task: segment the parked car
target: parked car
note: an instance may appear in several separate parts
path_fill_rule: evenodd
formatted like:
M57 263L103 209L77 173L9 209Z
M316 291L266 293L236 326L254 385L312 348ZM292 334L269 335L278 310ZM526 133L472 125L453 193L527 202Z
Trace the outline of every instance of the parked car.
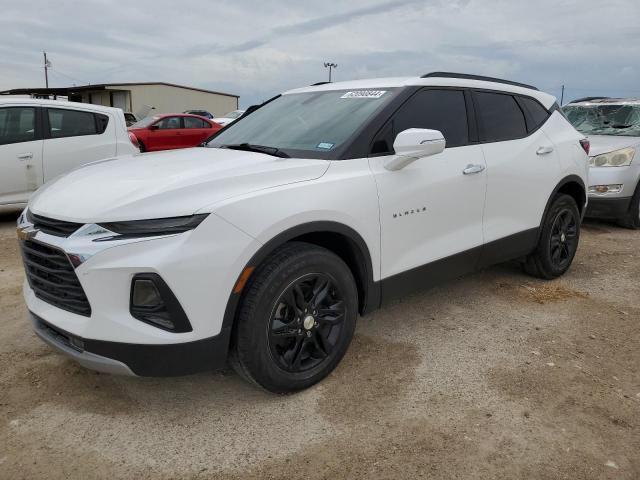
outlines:
M196 115L212 120L214 119L214 115L210 112L206 110L188 110L183 113L187 114Z
M231 112L230 112L219 118L214 118L213 120L217 123L223 126L225 126L241 117L245 112L245 110L235 110Z
M138 122L139 121L137 117L133 113L129 112L124 112L124 117L126 122L126 126L128 127Z
M630 99L590 97L573 102L563 107L563 111L577 130L588 136L591 145L589 183L589 205L586 216L617 220L620 225L634 229L640 228L640 158L635 158L640 146L640 99Z
M122 110L94 105L50 100L0 98L0 205L4 208L23 208L31 194L44 183L63 173L86 163L137 151L128 135Z
M185 148L197 146L214 133L223 128L216 123L197 115L181 114L164 114L146 118L129 127L129 132L136 137L141 152Z
M275 393L307 388L329 374L343 357L352 338L358 313L363 315L399 296L498 262L520 258L527 273L545 279L557 278L569 269L578 246L581 219L586 203L588 144L559 111L554 97L527 85L470 75L435 73L423 77L362 80L305 87L283 93L221 131L203 148L147 155L132 163L126 158L78 169L44 188L32 200L18 222L26 269L25 299L39 337L89 368L110 372L140 375L179 375L223 365L228 357L240 375Z

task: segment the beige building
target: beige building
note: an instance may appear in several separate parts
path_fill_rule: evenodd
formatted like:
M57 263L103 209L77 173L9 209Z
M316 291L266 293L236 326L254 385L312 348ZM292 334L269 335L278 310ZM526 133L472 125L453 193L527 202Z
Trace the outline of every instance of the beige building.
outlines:
M62 88L18 89L0 92L0 94L19 95L30 95L36 97L66 97L70 101L117 107L137 115L145 116L150 110L153 114L162 113L177 113L193 109L207 110L216 116L221 116L239 108L239 96L226 93L179 85L161 82L146 82L140 83L101 84Z

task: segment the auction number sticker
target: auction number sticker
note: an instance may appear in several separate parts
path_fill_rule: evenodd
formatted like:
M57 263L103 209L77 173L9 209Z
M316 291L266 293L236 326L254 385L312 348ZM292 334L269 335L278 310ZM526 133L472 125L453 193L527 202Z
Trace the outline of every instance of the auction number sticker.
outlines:
M347 92L339 98L379 98L383 96L387 91L375 90L360 90L358 91L353 91Z

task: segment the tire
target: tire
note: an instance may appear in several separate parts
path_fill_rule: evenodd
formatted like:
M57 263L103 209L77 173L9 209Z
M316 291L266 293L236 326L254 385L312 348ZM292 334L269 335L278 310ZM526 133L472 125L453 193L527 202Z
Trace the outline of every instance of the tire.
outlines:
M243 296L232 339L229 363L242 377L271 392L286 393L304 389L320 381L334 369L347 351L355 330L358 302L357 290L351 270L340 258L325 248L300 242L291 242L279 248L264 261L252 276Z
M544 219L539 240L534 252L527 257L524 264L525 271L530 275L544 279L554 279L564 274L570 267L578 247L579 241L581 216L576 202L571 196L564 194L558 194L554 199Z
M636 188L635 192L632 198L628 213L623 218L619 219L618 224L623 227L631 229L640 229L640 183Z
M147 151L146 147L142 141L138 139L139 147L141 153L143 153Z

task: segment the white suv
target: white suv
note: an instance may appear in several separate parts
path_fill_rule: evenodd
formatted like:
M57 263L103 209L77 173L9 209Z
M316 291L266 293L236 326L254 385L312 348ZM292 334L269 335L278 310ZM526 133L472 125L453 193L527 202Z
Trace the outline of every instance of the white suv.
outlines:
M71 102L14 98L0 99L0 208L18 207L23 208L29 197L38 187L57 176L83 164L110 157L138 152L132 143L128 134L122 110L114 108Z
M423 77L376 79L317 85L293 90L273 98L212 137L207 147L145 155L132 163L126 158L94 164L73 172L40 190L18 221L27 277L25 298L39 337L89 367L105 371L141 375L179 375L223 365L227 357L242 375L274 393L306 388L326 376L340 362L353 336L356 318L396 297L495 263L521 257L527 272L542 278L556 278L568 269L576 251L586 199L588 147L584 139L559 112L554 97L528 86L502 80L436 72Z

